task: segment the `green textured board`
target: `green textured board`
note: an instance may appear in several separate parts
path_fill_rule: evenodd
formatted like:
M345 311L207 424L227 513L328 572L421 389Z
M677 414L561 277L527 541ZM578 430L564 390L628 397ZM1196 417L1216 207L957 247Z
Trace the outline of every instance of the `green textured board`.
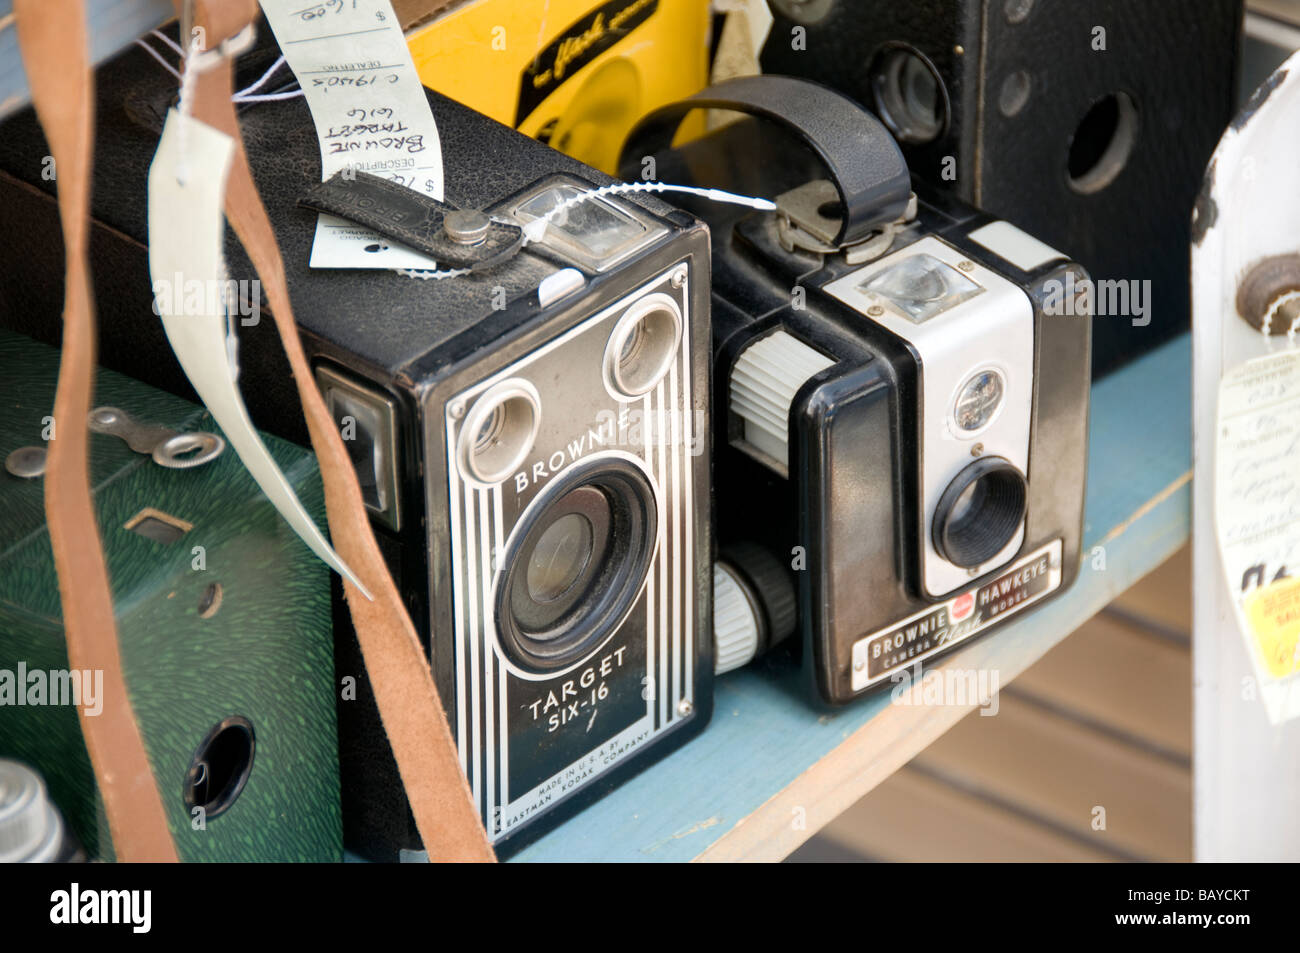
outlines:
M963 716L968 708L891 707L888 691L830 713L809 706L798 674L787 665L761 662L718 679L713 720L703 734L518 854L513 861L683 861L699 859L780 859ZM1000 670L1003 685L1176 550L1188 537L1190 490L1190 347L1186 334L1093 386L1083 568L1075 585L1062 596L949 656L946 663L960 669Z
M163 468L111 435L91 434L92 485L110 574L126 682L182 860L337 860L342 855L329 572L292 533L229 449L211 463L184 470ZM0 475L0 669L62 669L67 666L55 572L44 520L42 481ZM93 857L112 855L75 710L68 706L0 707L0 755L23 758L42 769L54 798ZM16 334L0 333L0 459L20 446L38 445L53 402L58 354ZM208 730L229 716L246 716L255 728L255 757L247 785L230 809L196 831L182 795L191 760ZM121 407L137 419L179 430L216 430L204 409L112 372L99 371L95 404ZM264 435L270 451L314 519L323 520L323 493L314 456L301 447ZM124 527L147 506L193 525L180 540L163 545ZM199 606L214 583L222 590L216 612L201 618Z

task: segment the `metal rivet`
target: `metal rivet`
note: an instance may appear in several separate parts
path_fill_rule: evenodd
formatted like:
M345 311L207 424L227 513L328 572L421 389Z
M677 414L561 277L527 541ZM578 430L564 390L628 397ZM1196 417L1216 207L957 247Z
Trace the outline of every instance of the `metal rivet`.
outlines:
M969 576L973 578L980 574L980 567L972 567L967 570Z
M867 665L864 660L859 659L855 662L853 667L855 671L863 671Z
M43 475L46 466L47 450L41 446L26 446L13 451L5 459L5 469L14 476L26 479L33 479Z
M875 317L881 316L885 313L885 309L879 305L871 305L867 311L868 315Z
M451 405L450 410L450 414L453 419L461 419L465 413L465 406L463 402L456 402Z
M175 469L186 469L202 465L216 458L224 451L225 443L221 437L205 432L178 433L153 447L152 457L156 463L162 466Z
M476 210L453 210L446 214L443 221L443 230L452 241L464 245L477 245L486 239L491 223L489 217L483 212Z
M693 704L688 700L682 699L677 706L678 714L684 717L693 713Z
M981 443L976 443L971 449L971 455L974 457L978 457L984 453L984 445Z
M968 260L964 260L959 262L957 267L963 271L972 271L975 267L974 263Z

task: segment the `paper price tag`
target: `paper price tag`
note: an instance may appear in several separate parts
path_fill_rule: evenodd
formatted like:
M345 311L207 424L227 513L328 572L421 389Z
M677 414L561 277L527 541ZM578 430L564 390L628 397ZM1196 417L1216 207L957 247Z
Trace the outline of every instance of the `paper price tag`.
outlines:
M226 134L175 110L170 110L148 177L149 262L156 303L168 339L186 375L252 477L295 532L322 561L367 591L330 545L302 505L252 425L237 385L234 336L224 307L225 271L222 249L225 234L224 197L234 144Z
M1300 632L1300 578L1285 578L1247 594L1242 602L1245 615L1260 652L1262 661L1271 676L1279 679L1296 673L1300 668L1297 654Z
M443 197L442 157L437 128L390 0L259 0L290 68L299 80L315 124L321 152L322 181L345 169L359 170L392 180L441 201ZM433 259L335 216L320 215L309 265L316 268L436 268Z
M1275 723L1300 715L1300 664L1297 659L1297 637L1300 633L1300 352L1291 351L1257 358L1230 370L1222 379L1219 392L1214 496L1217 535L1227 584L1270 719Z

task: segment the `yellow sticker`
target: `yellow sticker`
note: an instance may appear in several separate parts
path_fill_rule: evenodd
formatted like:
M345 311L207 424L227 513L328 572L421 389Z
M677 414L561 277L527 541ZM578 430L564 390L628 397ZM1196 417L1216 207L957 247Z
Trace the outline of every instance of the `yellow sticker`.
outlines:
M1278 580L1263 588L1254 590L1243 598L1243 606L1250 629L1265 665L1272 677L1281 678L1300 671L1298 647L1300 643L1300 576Z

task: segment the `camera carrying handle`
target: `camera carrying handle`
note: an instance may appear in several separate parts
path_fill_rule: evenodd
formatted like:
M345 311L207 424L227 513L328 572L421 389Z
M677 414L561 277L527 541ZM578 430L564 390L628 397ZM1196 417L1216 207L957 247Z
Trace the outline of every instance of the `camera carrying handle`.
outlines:
M834 243L839 246L855 244L905 214L911 191L910 174L899 147L884 125L873 115L838 92L808 80L778 75L761 75L725 80L685 99L651 112L636 125L625 142L619 165L667 147L685 116L695 109L726 109L773 121L797 133L824 164L840 197L843 210L842 224Z

